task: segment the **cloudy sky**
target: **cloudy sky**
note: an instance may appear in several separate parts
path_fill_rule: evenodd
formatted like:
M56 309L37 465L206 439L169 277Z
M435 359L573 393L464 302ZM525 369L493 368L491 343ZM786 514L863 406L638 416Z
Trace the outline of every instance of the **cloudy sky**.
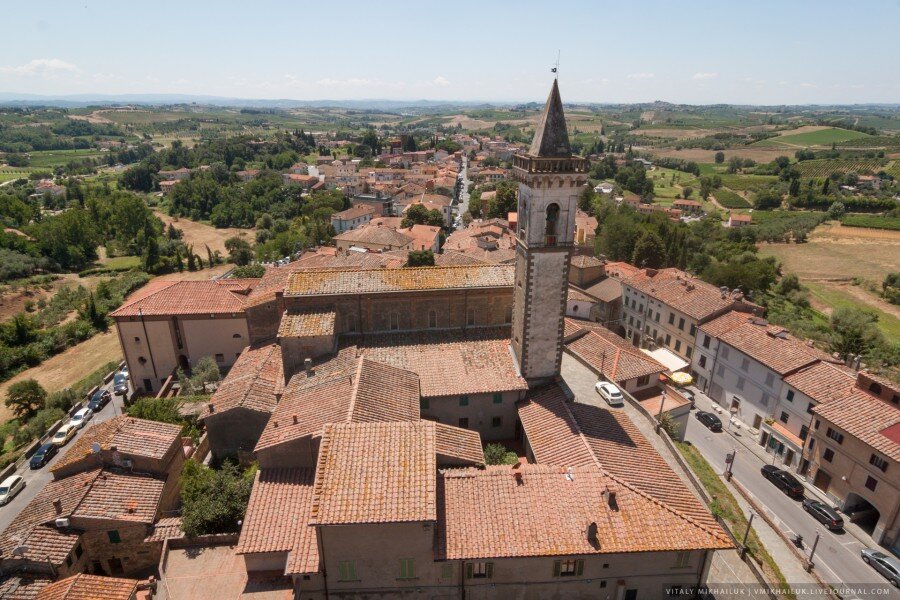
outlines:
M20 94L199 94L245 98L542 101L559 51L561 56L560 81L565 101L613 102L664 101L694 103L827 103L900 102L900 0L666 1L506 1L404 2L388 0L325 2L247 1L133 2L20 0L4 2L3 50L0 54L0 92Z

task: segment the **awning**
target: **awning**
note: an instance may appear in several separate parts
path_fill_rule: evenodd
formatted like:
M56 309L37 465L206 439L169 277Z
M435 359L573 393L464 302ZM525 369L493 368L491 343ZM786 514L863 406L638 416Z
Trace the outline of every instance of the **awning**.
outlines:
M671 373L687 368L691 364L672 352L664 348L658 348L654 350L641 349L641 351L654 359L663 365Z

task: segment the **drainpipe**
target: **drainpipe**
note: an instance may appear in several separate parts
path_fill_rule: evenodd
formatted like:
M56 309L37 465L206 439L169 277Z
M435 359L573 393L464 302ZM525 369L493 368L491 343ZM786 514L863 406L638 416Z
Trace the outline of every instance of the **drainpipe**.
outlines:
M321 527L317 526L316 528L318 543L320 551L320 556L321 558L320 563L322 566L322 574L325 599L329 600L329 593L326 564L326 557L324 545L324 539Z
M155 363L152 352L151 344L148 335L144 318L143 313L141 308L139 308L139 315L141 322L145 340L147 345L148 353L151 362L151 366L153 370L154 376L154 381L159 379L157 371L155 367Z

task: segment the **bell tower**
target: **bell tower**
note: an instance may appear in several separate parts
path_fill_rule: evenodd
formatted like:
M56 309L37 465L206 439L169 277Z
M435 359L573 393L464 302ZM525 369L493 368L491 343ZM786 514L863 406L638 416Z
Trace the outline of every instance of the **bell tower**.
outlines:
M558 375L560 367L570 259L574 238L578 193L588 180L589 161L572 155L557 80L555 79L528 152L514 156L514 176L519 185L514 304L512 327L512 348L522 376L530 383L539 384Z

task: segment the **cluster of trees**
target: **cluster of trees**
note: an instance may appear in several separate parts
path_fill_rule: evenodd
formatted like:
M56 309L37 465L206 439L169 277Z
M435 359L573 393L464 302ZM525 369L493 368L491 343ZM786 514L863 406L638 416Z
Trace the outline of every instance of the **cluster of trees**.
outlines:
M496 218L507 219L509 213L517 211L517 197L518 187L515 182L505 180L494 183L485 184L475 189L470 196L468 211L472 218ZM495 196L488 201L486 207L481 195L488 191L496 191Z
M682 159L662 157L655 160L655 165L662 167L681 171L692 174L696 176L700 176L700 170L699 165L695 162Z
M211 534L237 532L245 514L257 468L254 466L242 472L235 462L226 459L218 469L213 469L191 459L185 463L181 474L182 528L188 537Z
M54 110L54 114L47 113L49 118L53 119L51 124L34 123L26 127L20 127L13 124L0 123L0 151L12 153L26 153L34 151L53 150L84 149L94 147L96 138L103 137L124 139L124 132L115 124L100 124L66 118L60 119Z
M291 256L304 249L315 246L328 244L336 233L331 224L331 214L347 208L348 202L338 190L315 192L297 201L297 214L293 219L277 218L264 212L257 221L256 244L253 249L256 259L267 262L287 256ZM251 262L249 243L239 238L231 238L225 242L232 262L240 266L247 265Z
M416 224L440 227L444 227L444 218L441 212L435 208L430 210L421 204L413 204L407 210L406 214L401 222L401 227L408 228Z

